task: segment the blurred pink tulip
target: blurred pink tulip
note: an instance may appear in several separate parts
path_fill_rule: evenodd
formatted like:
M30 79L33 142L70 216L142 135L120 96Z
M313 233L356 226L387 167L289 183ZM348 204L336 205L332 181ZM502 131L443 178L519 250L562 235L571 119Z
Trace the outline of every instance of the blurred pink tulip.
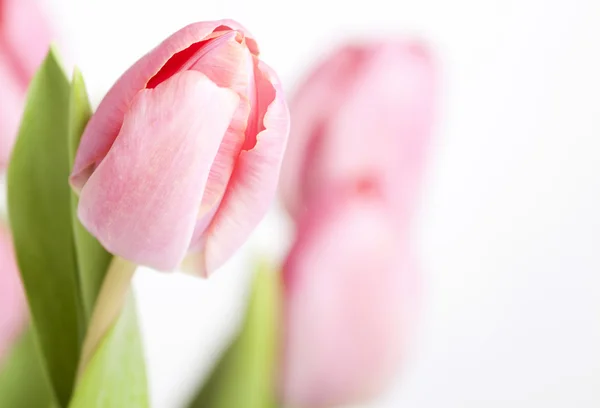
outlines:
M214 272L241 245L266 212L274 195L289 128L289 114L278 79L273 71L259 59L256 41L242 26L232 20L193 23L169 37L125 72L106 95L88 124L77 153L71 183L80 192L79 217L88 230L111 252L134 262L163 270L173 270L190 252L197 274Z
M284 345L281 392L285 405L295 407L328 407L362 402L380 392L398 367L418 314L420 294L418 271L411 257L409 228L432 126L435 84L434 63L424 46L410 42L383 42L343 47L320 65L299 89L291 104L292 129L282 171L281 190L284 203L297 225L298 235L284 267L285 284Z
M284 266L285 302L285 320L284 363L282 375L282 397L287 406L317 408L359 403L381 391L397 368L405 340L411 332L419 298L417 274L406 249L406 241L391 223L389 210L376 195L360 190L353 196L328 197L322 202L314 202L300 222L297 240Z
M24 294L13 250L11 238L7 229L2 225L0 225L0 363L10 345L23 327L27 312Z
M280 181L282 197L290 214L296 218L310 200L332 185L367 175L377 178L391 208L403 217L412 207L432 123L434 88L434 65L427 49L421 44L405 41L389 41L346 46L335 52L315 69L294 95L290 104L292 127Z
M2 89L0 104L0 171L7 166L11 150L17 134L27 88L34 73L48 49L50 41L50 31L36 1L32 0L0 0L0 89Z

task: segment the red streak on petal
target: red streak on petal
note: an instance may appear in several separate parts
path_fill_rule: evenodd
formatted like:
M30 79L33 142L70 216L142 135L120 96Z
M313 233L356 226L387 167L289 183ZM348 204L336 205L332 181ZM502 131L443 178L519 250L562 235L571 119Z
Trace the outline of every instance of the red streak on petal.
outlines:
M154 88L181 70L182 66L189 60L205 45L211 40L211 39L192 44L191 46L173 55L160 70L157 74L148 81L146 88L150 89Z
M250 94L251 112L248 121L248 125L246 129L244 145L243 150L248 151L253 149L257 142L257 135L265 129L263 121L264 117L269 106L275 99L276 94L274 86L261 70L258 67L258 60L253 56L254 79L253 83L254 89L250 89Z
M216 28L211 35L199 42L191 44L189 47L173 55L165 64L154 77L149 80L146 86L147 89L152 89L175 74L187 68L206 54L209 50L214 48L231 37L226 34L230 32L241 45L244 38L243 34L236 31L232 31L227 27L221 26Z

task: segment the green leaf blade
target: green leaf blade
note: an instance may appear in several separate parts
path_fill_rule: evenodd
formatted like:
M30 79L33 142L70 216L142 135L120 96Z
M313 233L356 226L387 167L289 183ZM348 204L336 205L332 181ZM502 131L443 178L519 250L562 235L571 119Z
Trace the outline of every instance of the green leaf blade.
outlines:
M135 301L132 293L130 293L122 314L102 342L87 366L86 370L77 386L69 408L110 408L114 407L145 408L149 406L143 348L136 315Z
M15 343L7 355L3 358L0 370L0 407L23 408L42 407L46 408L51 406L53 402L53 393L46 374L41 357L35 343L33 328L28 328Z
M118 407L145 408L149 407L145 363L143 349L133 294L130 293L123 311L113 327L107 334L87 366L75 389L70 407ZM86 321L89 321L113 257L83 226L77 217L78 196L72 191L71 198L71 209L82 299ZM83 77L76 68L73 74L70 96L68 134L70 164L72 168L81 137L92 113Z
M18 138L14 147L7 175L8 195L8 210L14 241L17 260L28 300L33 323L45 366L58 401L62 407L67 405L71 394L84 330L81 300L74 242L71 208L71 193L69 185L68 116L70 85L58 61L55 52L51 49L31 83Z
M190 403L189 408L263 408L276 407L276 370L279 329L279 314L281 303L281 286L278 273L265 265L261 265L256 273L244 323L238 335L222 357L194 400Z
M105 250L102 246L85 228L79 220L77 214L78 196L72 191L71 199L74 235L77 257L77 261L83 306L85 311L85 320L88 321L90 317L103 281L112 258L111 254ZM69 145L70 167L72 167L82 134L91 116L92 112L83 77L77 67L73 74L69 105L68 139Z

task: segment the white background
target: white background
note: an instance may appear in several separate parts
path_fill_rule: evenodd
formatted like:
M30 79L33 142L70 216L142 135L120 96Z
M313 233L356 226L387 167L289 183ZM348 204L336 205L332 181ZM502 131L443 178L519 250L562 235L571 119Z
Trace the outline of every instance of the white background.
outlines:
M437 51L442 72L439 121L417 229L417 247L421 255L427 297L416 353L402 375L373 407L437 408L554 407L594 408L600 406L600 1L596 0L486 0L370 0L361 2L317 0L237 0L194 1L106 0L46 0L44 5L57 22L64 62L70 68L75 61L81 67L96 104L123 70L172 32L193 21L233 17L248 27L259 41L263 59L276 69L290 91L313 60L348 35L418 35L428 40ZM203 369L237 322L245 285L243 262L251 251L282 252L290 233L277 211L263 223L243 252L208 283L179 275L161 275L142 269L136 278L146 342L154 407L177 407L194 388Z

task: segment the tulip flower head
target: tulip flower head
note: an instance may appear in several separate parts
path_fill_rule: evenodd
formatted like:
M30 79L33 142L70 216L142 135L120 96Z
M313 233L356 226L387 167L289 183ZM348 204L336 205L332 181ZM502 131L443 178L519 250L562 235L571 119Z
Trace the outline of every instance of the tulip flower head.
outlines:
M19 123L24 105L25 96L29 83L47 51L50 41L50 31L44 17L35 0L0 0L0 88L2 92L0 107L0 170L4 170L7 165L11 150L17 135Z
M375 175L383 188L384 198L398 214L397 218L406 216L413 204L433 122L434 64L427 48L418 42L402 40L385 40L345 46L334 52L317 67L300 86L291 100L290 108L293 125L280 180L282 198L291 216L296 218L313 198L330 189L331 185L342 184L368 175Z
M353 195L332 195L310 207L298 224L298 236L284 266L285 306L284 326L285 330L282 381L282 399L290 407L328 407L361 402L380 392L395 372L403 351L405 339L410 337L419 297L417 273L407 250L406 237L398 233L390 221L391 214L381 200L360 189Z
M247 30L234 21L225 20L192 24L173 34L126 71L106 95L84 131L71 177L71 184L80 194L78 213L83 224L109 251L131 261L161 270L175 269L189 253L198 274L213 272L241 245L266 212L274 195L289 128L289 115L279 82L274 72L258 58L258 46Z
M284 327L284 355L282 369L281 397L287 407L328 407L364 402L381 391L397 369L411 337L419 308L420 282L416 265L411 256L409 230L432 125L434 92L434 72L432 59L424 46L415 42L394 40L342 47L323 62L298 89L291 103L292 128L281 177L281 192L284 203L297 228L297 237L284 267L285 298Z

